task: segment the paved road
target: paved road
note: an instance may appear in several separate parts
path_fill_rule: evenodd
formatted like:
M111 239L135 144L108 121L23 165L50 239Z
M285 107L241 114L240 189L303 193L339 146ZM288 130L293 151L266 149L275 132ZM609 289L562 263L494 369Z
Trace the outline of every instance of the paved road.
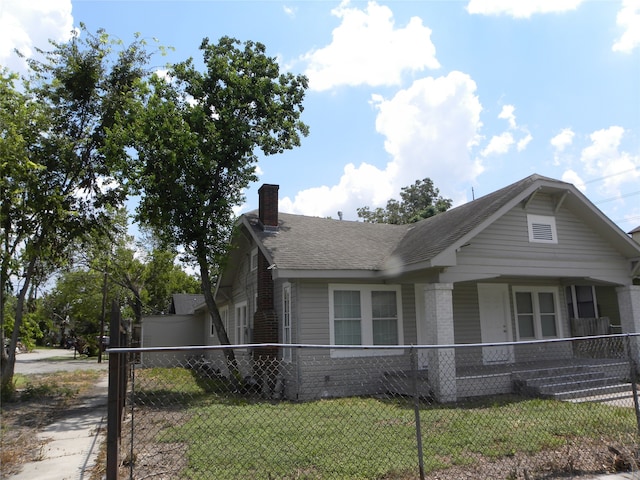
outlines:
M108 361L104 359L102 363L97 363L97 357L88 358L77 355L77 359L74 360L74 349L41 349L28 353L21 353L16 355L16 360L15 373L25 374L46 373L61 371L88 370L108 370Z

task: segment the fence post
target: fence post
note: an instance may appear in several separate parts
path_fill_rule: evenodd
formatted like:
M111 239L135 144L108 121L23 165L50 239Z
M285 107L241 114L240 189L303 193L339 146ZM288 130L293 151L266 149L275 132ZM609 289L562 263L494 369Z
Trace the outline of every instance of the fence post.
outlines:
M628 333L625 338L626 340L626 348L628 353L630 368L630 381L631 383L635 410L638 434L640 435L640 406L638 397L637 384L637 365L635 361L631 352L631 345L630 336Z
M417 350L413 345L410 350L411 367L414 402L414 412L416 431L417 448L420 479L425 480L424 471L424 467L423 452L422 439L420 415L420 402L418 382L418 365Z
M107 459L106 480L118 480L119 456L120 408L120 391L121 385L120 378L120 361L122 353L109 353L109 360L108 390L107 427ZM110 347L120 347L120 314L117 302L112 303L110 322Z

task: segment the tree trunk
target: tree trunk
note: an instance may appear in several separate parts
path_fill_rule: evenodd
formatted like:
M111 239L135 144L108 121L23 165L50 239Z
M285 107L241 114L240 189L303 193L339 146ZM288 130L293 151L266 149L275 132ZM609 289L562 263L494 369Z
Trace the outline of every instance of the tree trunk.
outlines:
M15 368L15 358L18 339L20 334L20 328L22 323L25 299L35 270L36 259L34 256L30 261L25 272L23 285L19 292L17 299L14 324L11 341L9 345L8 353L3 351L1 372L0 387L2 392L8 392L12 387Z
M209 271L209 267L205 258L198 256L198 262L199 266L203 292L206 304L219 340L221 345L230 345L230 341L214 299ZM234 350L231 348L225 348L223 351L225 356L231 379L240 380L240 374Z

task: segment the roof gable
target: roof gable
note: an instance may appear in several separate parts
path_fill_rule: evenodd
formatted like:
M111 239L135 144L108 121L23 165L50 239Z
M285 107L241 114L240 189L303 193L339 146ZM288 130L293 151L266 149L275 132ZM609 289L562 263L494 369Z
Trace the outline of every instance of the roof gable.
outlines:
M520 204L526 209L528 202L541 190L555 196L558 210L565 203L580 211L584 221L596 227L607 240L624 255L630 258L640 256L640 248L571 184L534 174L499 190L414 224L404 225L375 224L280 213L278 232L265 231L260 227L257 212L250 212L242 216L240 222L248 231L267 258L282 275L322 276L319 272L353 272L353 276L384 275L388 266L401 267L404 271L451 265L457 250L507 212Z

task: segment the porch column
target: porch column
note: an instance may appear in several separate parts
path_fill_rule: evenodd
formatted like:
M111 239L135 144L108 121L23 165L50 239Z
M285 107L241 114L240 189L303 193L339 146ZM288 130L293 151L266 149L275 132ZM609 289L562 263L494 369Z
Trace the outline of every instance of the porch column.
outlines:
M428 345L452 345L454 341L452 294L453 283L426 284L424 288L425 322L425 334ZM436 399L441 402L455 402L457 398L455 352L453 348L427 349L428 361L428 379Z
M624 333L640 333L640 286L636 285L629 285L616 288L622 331ZM631 343L636 346L632 353L634 359L638 362L640 361L640 337L634 337Z

